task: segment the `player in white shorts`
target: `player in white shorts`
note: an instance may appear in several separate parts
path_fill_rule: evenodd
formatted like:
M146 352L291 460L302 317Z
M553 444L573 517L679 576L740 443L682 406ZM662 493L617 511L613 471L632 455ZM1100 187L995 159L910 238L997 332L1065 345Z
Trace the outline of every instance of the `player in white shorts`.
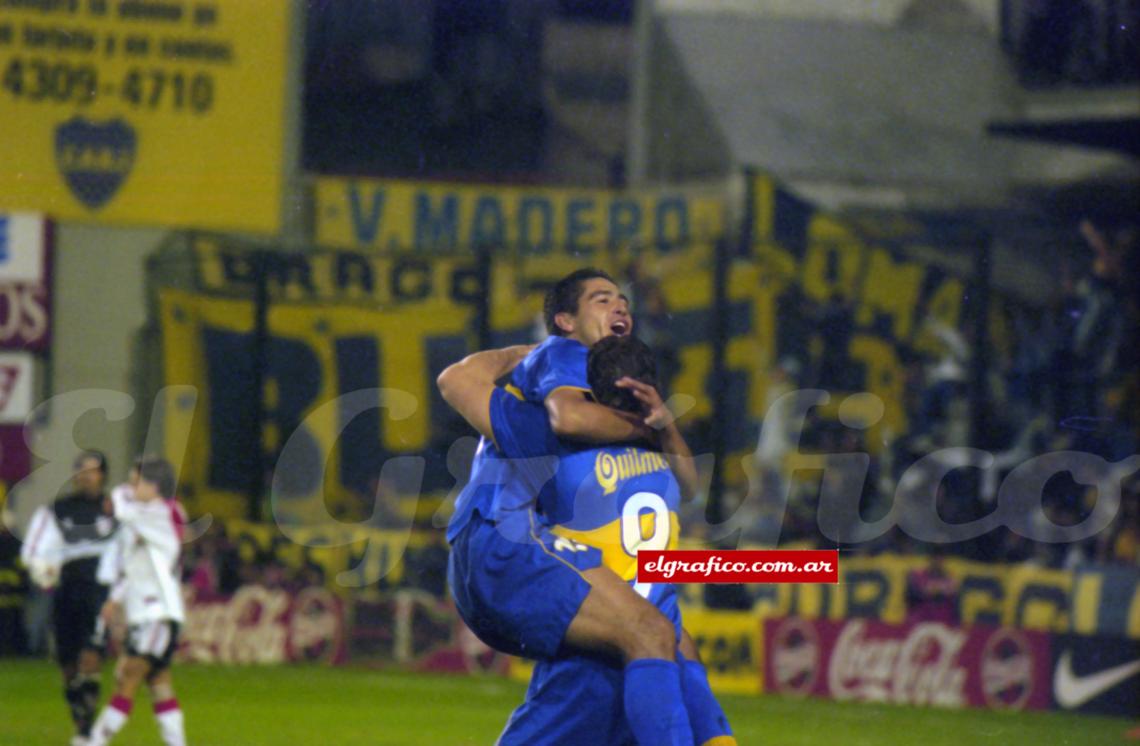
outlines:
M117 671L115 694L95 722L89 742L90 746L104 746L127 722L136 692L144 681L148 685L162 739L167 746L184 746L186 742L181 710L175 697L170 664L177 646L179 628L184 620L179 564L185 515L175 498L175 472L170 463L158 457L143 457L136 462L137 477L132 488L117 489L112 495L115 517L120 523L120 532L100 563L100 579L112 587L102 613L103 623L109 623L122 609L127 623L126 656Z

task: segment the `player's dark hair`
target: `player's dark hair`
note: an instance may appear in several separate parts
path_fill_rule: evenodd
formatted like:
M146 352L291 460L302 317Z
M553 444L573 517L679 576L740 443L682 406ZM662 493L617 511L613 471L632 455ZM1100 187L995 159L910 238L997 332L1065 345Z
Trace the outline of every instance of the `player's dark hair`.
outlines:
M140 478L156 485L159 495L166 499L174 497L176 485L176 476L173 466L166 459L156 456L144 456L137 459L134 464Z
M657 383L656 361L652 351L644 342L632 336L606 336L590 348L587 360L587 377L596 401L607 406L634 413L642 412L642 403L628 390L615 385L617 380L626 376L656 387Z
M97 450L85 450L78 455L73 463L73 469L77 471L80 469L84 461L92 458L98 462L98 469L105 477L108 470L108 464L106 455L102 452Z
M560 313L577 314L578 306L585 282L591 279L600 278L614 282L613 278L605 271L594 268L584 268L575 271L559 280L554 286L549 289L544 298L544 320L549 334L557 336L567 336L566 332L557 325L555 318Z

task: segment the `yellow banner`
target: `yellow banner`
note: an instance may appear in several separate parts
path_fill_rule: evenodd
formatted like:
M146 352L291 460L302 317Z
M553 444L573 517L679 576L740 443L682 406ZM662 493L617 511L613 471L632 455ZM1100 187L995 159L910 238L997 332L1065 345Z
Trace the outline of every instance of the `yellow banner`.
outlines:
M0 208L37 210L62 219L275 233L280 221L285 63L289 18L287 0L46 0L44 2L0 2L0 184Z
M350 594L365 586L374 586L382 578L384 586L398 586L405 578L406 560L427 548L438 546L439 536L428 532L406 533L351 526L327 527L304 527L291 531L287 538L276 525L228 519L224 524L229 544L233 546L245 566L273 561L292 571L315 567L327 587L337 593Z
M763 651L761 618L751 613L734 611L715 611L696 608L684 608L682 616L683 626L693 638L708 673L709 683L714 692L721 694L762 694ZM517 681L526 682L531 679L535 666L534 662L527 659L511 657L508 675Z
M424 257L402 254L380 256L346 251L319 251L303 254L274 254L264 260L269 286L269 371L265 383L266 419L262 447L268 464L277 461L280 449L300 431L300 442L310 442L313 454L327 454L323 499L360 519L369 517L360 497L387 459L406 456L427 458L422 495L449 491L456 483L439 459L459 437L471 433L437 395L433 382L442 369L475 349L474 326L476 307L489 292L473 257ZM194 246L197 282L203 293L168 290L161 293L165 383L196 386L200 400L192 412L171 401L167 442L182 443L179 433L190 433L184 473L194 488L194 511L243 516L244 497L250 486L248 451L254 394L251 367L254 322L252 257L246 250L216 236L202 236ZM672 391L691 393L699 404L690 417L709 417L708 377L711 372L711 246L698 244L651 254L652 282L664 293L672 319L672 343L681 364L673 373ZM531 341L547 285L583 263L559 254L543 260L496 261L491 270L490 322L493 345ZM334 405L338 398L365 389L394 390L416 403L406 414L376 404L350 420ZM637 260L631 249L601 255L597 264L623 279ZM311 485L306 499L296 502L299 514L321 515L315 484ZM643 330L654 322L642 316Z
M1061 633L1094 634L1140 638L1140 577L1135 568L1091 565L1073 571L1048 569L1026 564L995 564L948 558L945 563L948 574L958 582L958 610L961 624L987 624ZM900 624L907 618L907 576L911 571L923 568L929 560L920 556L884 555L870 557L842 557L839 584L784 584L747 586L754 598L753 611L763 617L793 616L835 620L859 617ZM684 592L683 596L692 604L700 604L701 594ZM687 621L692 613L687 605L685 615Z
M939 325L960 330L966 317L967 280L931 265L910 260L894 248L871 241L848 220L815 208L785 191L768 175L756 175L751 182L751 255L735 260L730 269L730 298L750 305L751 335L730 341L727 361L731 372L742 376L759 363L761 375L749 377L748 410L753 418L763 418L768 382L781 360L795 360L801 368L795 381L799 388L819 388L831 392L830 402L818 411L823 418L836 419L839 406L850 394L870 392L884 404L880 419L872 399L853 403L869 405L858 412L869 422L863 446L874 454L886 440L906 433L912 424L904 398L909 365L937 360L947 352L936 332ZM989 337L995 350L1007 353L1013 344L1001 309L1002 299L996 296L991 301ZM726 473L732 482L743 478L741 459L729 459ZM743 451L734 454L750 460L750 454Z
M685 607L683 611L683 625L696 642L702 661L707 669L710 686L718 693L743 694L757 694L762 692L763 649L761 619L754 614L735 611L716 611Z
M724 234L724 199L718 195L695 195L685 191L638 193L598 190L513 187L323 177L316 181L316 241L323 246L377 249L413 249L436 253L469 252L476 246L517 249L532 256L563 252L586 264L601 250L630 245L667 248L716 239Z
M391 457L428 452L453 430L442 424L449 415L435 391L429 365L436 350L454 348L456 359L464 354L472 310L438 297L427 297L384 312L347 305L276 304L269 311L268 369L263 381L265 406L262 444L267 464L275 466L281 489L275 493L277 517L292 522L320 525L330 512L347 520L371 518L380 470ZM179 399L168 403L165 442L188 444L185 454L170 454L173 461L182 464L182 483L191 486L193 512L229 516L243 515L250 477L255 398L252 370L254 317L252 301L213 298L168 289L160 295L165 379L171 385L191 385L200 393L195 407ZM433 484L446 491L453 484L442 464L433 464L419 484L400 484L399 494L414 498L434 492ZM419 463L402 462L414 483ZM341 406L345 393L367 398Z

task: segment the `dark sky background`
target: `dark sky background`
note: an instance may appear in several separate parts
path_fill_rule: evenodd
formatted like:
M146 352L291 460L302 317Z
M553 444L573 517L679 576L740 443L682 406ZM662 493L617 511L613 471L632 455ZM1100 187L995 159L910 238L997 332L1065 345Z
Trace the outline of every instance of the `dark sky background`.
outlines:
M306 24L306 54L303 120L303 166L309 172L494 181L533 181L539 179L548 122L542 103L542 37L544 24L552 17L598 23L631 23L634 0L309 0Z

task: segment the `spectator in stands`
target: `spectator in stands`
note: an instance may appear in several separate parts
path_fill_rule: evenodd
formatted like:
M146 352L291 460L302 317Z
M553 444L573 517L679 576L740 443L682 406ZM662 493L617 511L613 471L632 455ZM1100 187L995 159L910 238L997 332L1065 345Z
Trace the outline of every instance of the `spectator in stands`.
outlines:
M752 488L758 492L745 493L739 490L726 490L722 504L727 514L735 517L743 527L740 538L743 544L775 548L781 538L783 521L785 517L784 492L786 482L777 487L772 482L777 472L769 471L760 475L757 484ZM688 516L682 519L682 527L693 523L699 525L704 523L704 505L694 503Z
M192 588L197 598L208 598L217 595L219 586L218 570L215 558L215 541L208 533L193 545L193 549L187 552L188 556L183 575L184 583Z
M926 371L925 386L922 396L919 418L928 431L933 430L940 424L948 426L943 430L942 441L955 440L947 434L957 428L952 427L962 415L962 404L966 398L969 374L970 350L966 337L955 327L931 316L926 319L925 326L942 344L942 354Z
M399 511L403 493L400 488L401 475L384 474L378 473L369 481L367 494L361 496L369 525L375 529L398 530L407 530L410 519ZM415 495L415 489L410 493Z
M1121 508L1111 526L1097 537L1097 557L1099 561L1135 566L1140 566L1140 476L1135 476L1123 484Z
M626 267L623 290L630 298L631 306L638 315L638 337L653 349L657 365L659 385L658 389L664 399L668 398L672 380L680 369L679 355L674 337L674 324L668 301L659 280L645 271L641 261L635 260Z
M1045 539L1035 544L1035 561L1042 565L1058 569L1071 570L1084 563L1091 561L1095 557L1098 541L1095 536L1082 541L1070 541L1067 528L1079 523L1090 514L1098 500L1098 492L1095 486L1083 485L1074 481L1068 473L1056 476L1046 483L1042 493L1041 512L1034 532ZM1107 474L1099 475L1100 479L1111 480L1119 478L1112 475L1113 470L1110 466ZM1051 446L1050 451L1065 450Z
M248 562L242 561L238 567L238 576L239 578L238 587L262 584L263 568L266 562L269 561L269 556L264 554L260 554L252 561Z
M272 590L286 590L289 583L289 574L287 569L283 563L275 557L271 557L264 562L261 569L260 583L265 587Z
M999 531L1000 548L993 558L1007 563L1019 563L1031 561L1034 554L1034 544L1028 538L1002 527Z
M1113 372L1125 329L1123 302L1119 296L1124 247L1113 243L1087 220L1081 223L1082 234L1095 254L1091 271L1077 282L1069 299L1069 320L1064 352L1068 364L1062 372L1066 374L1062 387L1068 395L1062 401L1067 405L1057 414L1060 421L1072 416L1095 417L1099 415L1098 403L1101 384L1106 383Z
M930 545L927 566L908 572L906 590L907 616L908 622L939 622L950 625L957 625L959 621L958 608L958 583L947 571L944 561L945 548L941 545Z
M312 587L323 587L325 584L325 572L322 566L310 560L302 566L298 568L290 585L290 590L295 592Z
M855 330L855 325L853 308L841 292L834 292L821 310L819 320L822 346L819 359L817 386L832 391L850 391L855 389L852 379L852 367L848 353L851 339Z
M679 355L673 333L673 319L667 299L660 284L655 282L646 287L641 304L637 306L639 325L639 336L653 349L659 373L660 392L663 397L667 398L671 390L671 382L680 369Z
M1014 308L1010 311L1013 333L1014 348L1007 386L1010 402L1010 413L1015 421L1025 422L1049 407L1047 383L1050 377L1049 368L1056 343L1056 319L1053 314L1041 313L1040 309Z
M785 489L785 458L797 445L796 440L799 434L792 429L793 408L791 399L780 400L797 389L800 370L800 362L791 356L782 359L770 370L765 399L765 408L758 442L753 457L758 477L763 486L762 497L766 499L782 499Z
M776 300L776 337L777 353L781 360L789 359L797 361L799 368L798 375L800 381L814 381L815 377L807 367L811 363L810 342L816 330L816 323L819 312L813 300L804 292L800 282L791 280Z
M224 524L220 521L214 521L200 539L187 545L183 573L184 581L191 586L199 597L209 597L232 594L241 583L241 560L228 538Z
M30 584L18 561L20 549L20 541L8 530L7 515L0 516L0 656L26 653L27 649L23 619L23 611ZM0 504L4 496L0 495Z
M402 585L426 591L441 596L445 595L447 590L447 572L448 554L446 546L438 542L431 542L406 552L404 556L405 574Z

